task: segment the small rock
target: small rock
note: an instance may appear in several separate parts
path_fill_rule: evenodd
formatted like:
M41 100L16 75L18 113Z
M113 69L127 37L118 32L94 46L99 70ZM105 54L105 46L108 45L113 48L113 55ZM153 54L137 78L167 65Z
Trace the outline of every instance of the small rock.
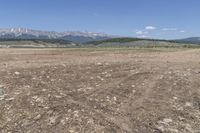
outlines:
M187 124L186 123L185 128L188 133L193 133L194 131L192 129L191 125Z
M0 87L0 97L3 97L5 93L3 89Z
M102 63L98 62L97 65L102 65Z
M65 125L66 123L64 119L63 118L60 122L63 124L61 125Z
M101 77L101 81L104 81L103 77L102 79Z
M135 88L135 85L130 86L133 88Z
M35 96L31 97L33 98L35 102L39 103L43 103L44 101L41 97Z
M59 95L58 95L57 95L54 97L59 99L63 97Z
M121 124L121 125L124 130L128 132L133 132L131 128L130 128L128 124L124 123Z
M178 117L180 121L184 121L186 119L180 116Z
M54 117L50 117L48 121L48 125L55 125L57 121L58 116L57 118L57 116L52 116Z
M6 101L13 101L15 99L13 97L11 98L6 99Z
M15 74L15 75L19 75L20 73L16 71Z
M168 131L171 133L178 133L180 132L176 129L169 128Z
M186 102L185 105L187 107L192 107L193 106L192 103L188 102Z
M94 88L90 87L85 88L88 90L92 90Z
M173 120L169 118L165 118L164 120L163 118L163 122L167 123L171 123L172 121Z
M113 75L109 74L106 74L105 77L111 77Z
M164 132L165 131L163 126L157 126L157 130L158 129L162 132Z
M75 130L71 129L67 130L70 132L68 133L75 133Z
M34 120L39 120L41 117L40 113L39 116L38 114L35 118L34 116Z
M117 101L117 98L115 97L113 97L114 101Z
M77 111L72 112L74 113L74 117L77 117L78 119L79 115L79 112Z
M136 92L136 90L132 90L132 93L135 94Z
M164 75L162 75L161 74L160 79L163 79L164 77Z
M175 100L179 99L177 97L173 97L174 101Z
M87 123L89 124L93 124L94 123L93 119L89 119Z

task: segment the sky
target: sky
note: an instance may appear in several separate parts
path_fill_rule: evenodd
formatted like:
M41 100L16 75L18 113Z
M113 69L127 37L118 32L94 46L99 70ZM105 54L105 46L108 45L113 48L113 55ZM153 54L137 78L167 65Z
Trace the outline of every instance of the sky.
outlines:
M142 37L164 39L174 39L190 37L195 37L200 36L200 19L199 15L200 11L200 0L0 0L0 28L19 28L17 27L51 31L56 31L60 32L65 31L84 31L97 32L120 36L138 37Z

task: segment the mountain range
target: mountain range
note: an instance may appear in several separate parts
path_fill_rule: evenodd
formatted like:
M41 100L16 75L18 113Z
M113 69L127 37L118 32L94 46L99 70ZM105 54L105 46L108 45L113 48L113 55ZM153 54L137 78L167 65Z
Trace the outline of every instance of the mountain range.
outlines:
M58 39L71 41L77 43L82 43L91 41L95 41L108 39L112 38L112 37L106 34L99 33L87 32L63 32L47 31L35 30L24 28L8 28L6 29L0 29L0 39Z
M105 42L105 40L110 40L113 42L120 42L126 40L127 42L127 40L131 41L135 39L143 40L147 40L143 38L128 38L130 39L124 38L118 38L115 36L105 34L101 33L87 32L79 32L81 31L73 32L62 32L48 31L36 30L24 28L3 28L1 29L0 30L0 39L22 39L26 40L30 39L35 40L61 40L75 42L73 43L79 44L91 42L100 43ZM167 41L171 41L179 43L184 43L189 44L187 43L196 44L200 44L200 37L192 37L190 38L181 39L173 40L165 40ZM156 40L159 41L164 41L162 40ZM114 40L112 39L115 38ZM147 39L150 40L152 39Z
M187 43L196 44L200 44L200 37L189 37L191 38L180 39L175 41L182 43Z

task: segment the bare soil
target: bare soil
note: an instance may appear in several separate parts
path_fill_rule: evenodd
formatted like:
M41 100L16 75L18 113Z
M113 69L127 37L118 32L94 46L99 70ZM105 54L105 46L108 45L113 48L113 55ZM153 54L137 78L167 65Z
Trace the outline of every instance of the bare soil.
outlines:
M100 49L0 49L0 132L3 133L91 133L152 133L195 133L200 132L200 49L105 49Z

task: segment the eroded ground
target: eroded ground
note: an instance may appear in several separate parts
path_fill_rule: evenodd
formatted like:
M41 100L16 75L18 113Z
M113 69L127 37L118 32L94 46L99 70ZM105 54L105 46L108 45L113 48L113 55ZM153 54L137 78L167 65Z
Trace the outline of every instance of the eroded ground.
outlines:
M189 133L200 132L200 49L123 49L55 49L0 49L0 133L56 133L85 133L121 133L125 132L130 133L162 133Z

